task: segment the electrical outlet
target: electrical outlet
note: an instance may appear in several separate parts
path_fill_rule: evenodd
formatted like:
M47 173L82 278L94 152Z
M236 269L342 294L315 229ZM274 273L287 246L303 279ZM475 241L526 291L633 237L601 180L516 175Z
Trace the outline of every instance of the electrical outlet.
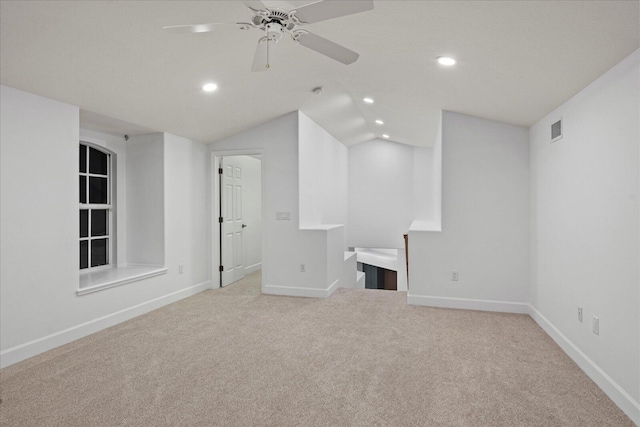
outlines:
M597 335L599 335L599 318L595 316L594 315L592 322L592 332Z
M453 270L451 273L451 281L458 281L459 279L458 271L457 270Z
M583 323L583 308L579 306L578 307L578 321L581 323Z
M184 268L183 269L183 264L179 264L179 274L183 274Z
M300 264L300 272L304 272L302 273L306 272L306 265L304 264Z
M276 220L290 220L291 214L290 212L276 212Z

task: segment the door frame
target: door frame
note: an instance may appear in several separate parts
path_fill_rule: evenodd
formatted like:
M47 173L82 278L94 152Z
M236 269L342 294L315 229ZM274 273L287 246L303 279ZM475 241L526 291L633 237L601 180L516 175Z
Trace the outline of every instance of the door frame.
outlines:
M266 207L265 189L264 180L265 182L264 149L242 149L240 150L212 150L210 162L211 194L210 200L211 204L211 257L210 259L211 267L212 289L221 288L221 275L219 269L219 263L221 252L220 244L221 240L219 223L218 221L220 209L220 175L217 173L220 166L220 158L235 156L240 156L261 155L261 207L262 229L261 237L262 243L262 272L263 282L262 287L264 287L264 279L267 268L264 257L265 253L265 229L266 225L265 216Z

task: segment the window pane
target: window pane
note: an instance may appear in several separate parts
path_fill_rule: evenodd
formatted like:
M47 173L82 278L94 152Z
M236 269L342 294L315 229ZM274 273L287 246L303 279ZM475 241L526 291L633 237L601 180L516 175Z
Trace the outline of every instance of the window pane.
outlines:
M83 145L80 145L79 150L79 168L80 172L86 172L86 151L87 147Z
M88 237L88 233L89 219L88 210L80 210L80 236L81 238L86 237Z
M79 179L79 202L82 203L86 203L86 177L84 176L80 176Z
M96 239L91 241L91 267L94 267L108 264L108 239Z
M106 236L108 233L108 210L91 210L91 236Z
M84 269L88 268L88 241L81 241L80 244L80 269Z
M89 147L90 152L89 157L89 172L94 174L98 174L107 175L108 165L108 156L107 154L93 148Z
M89 177L89 203L96 204L107 204L108 200L107 195L108 195L107 186L107 178Z

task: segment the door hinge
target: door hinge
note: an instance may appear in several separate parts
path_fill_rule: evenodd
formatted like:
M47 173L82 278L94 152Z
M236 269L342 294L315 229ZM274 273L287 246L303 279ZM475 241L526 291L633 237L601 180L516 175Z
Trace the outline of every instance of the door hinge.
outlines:
M223 217L219 217L219 223L223 223Z
M224 169L220 168L219 167L218 172L221 176L223 174L223 170Z
M219 266L219 272L223 272L224 271L224 267L223 266Z

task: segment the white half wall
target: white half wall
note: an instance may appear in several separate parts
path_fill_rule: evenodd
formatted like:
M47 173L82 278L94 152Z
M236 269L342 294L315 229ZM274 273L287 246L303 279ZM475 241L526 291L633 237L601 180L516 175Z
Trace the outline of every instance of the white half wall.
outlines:
M528 172L529 164L528 133L526 128L519 127L444 111L442 122L442 232L420 231L413 229L409 233L409 285L408 302L412 304L447 306L462 308L487 309L502 307L501 311L526 312L528 299L528 257L529 191ZM459 281L451 281L452 271L458 271Z
M531 178L531 305L550 326L558 331L555 338L564 347L575 347L576 361L636 423L640 424L640 314L639 183L640 51L636 51L560 107L530 128ZM563 123L563 139L550 143L550 125L561 118ZM591 332L593 316L599 317L600 331L598 336ZM583 307L583 323L578 322L577 307Z
M76 295L79 281L78 242L78 153L79 135L78 108L2 86L0 96L2 123L0 131L1 184L0 321L0 366L6 366L203 290L210 288L208 261L209 229L207 148L199 143L167 135L164 169L165 260L169 270L166 274L80 296ZM180 262L185 265L185 274L178 274L177 266Z

